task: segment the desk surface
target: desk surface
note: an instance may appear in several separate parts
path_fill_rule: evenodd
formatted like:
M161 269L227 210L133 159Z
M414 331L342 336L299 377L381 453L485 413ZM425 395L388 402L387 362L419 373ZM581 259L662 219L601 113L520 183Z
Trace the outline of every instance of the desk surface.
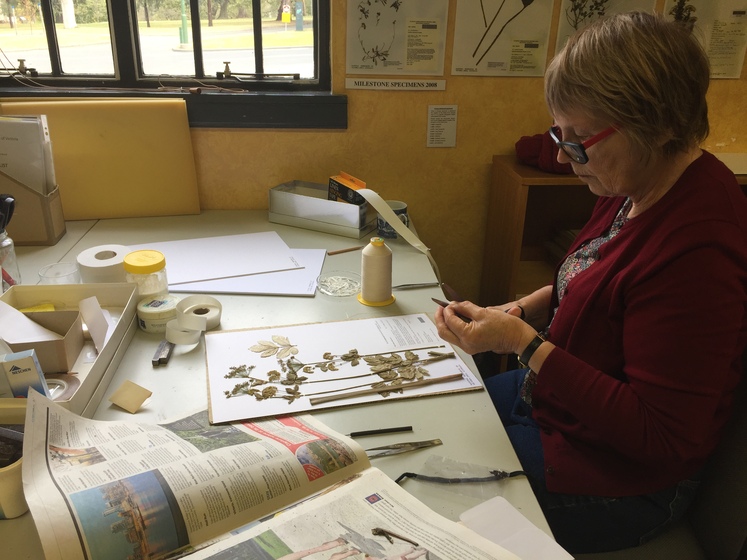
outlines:
M405 441L441 438L445 443L441 446L396 456L373 459L372 464L394 479L404 472L423 472L424 463L431 457L507 470L519 469L520 465L488 396L483 390L465 393L425 397L314 412L315 417L341 433L386 426L413 425L413 433L368 437L359 441L365 447ZM49 262L74 261L80 252L94 246L115 243L124 245L275 230L291 248L321 248L332 250L362 244L366 242L267 222L266 211L206 211L199 215L152 218L120 219L69 223L67 235L54 248L20 247L18 251L22 277L28 285L36 283L35 272ZM207 406L205 355L203 343L187 347L177 346L167 367L152 368L151 359L163 336L137 330L95 414L94 419L162 423ZM432 315L434 305L430 297L445 297L439 287L395 290L396 302L386 307L366 307L354 297L336 298L317 293L314 298L214 294L223 307L220 329L225 330L330 321L425 312ZM454 520L465 510L496 495L502 495L533 523L550 535L550 530L527 481L521 477L496 483L492 494L476 496L473 489L457 489L411 480L403 482L403 487L439 514ZM427 257L402 240L387 241L393 252L393 284L436 282L436 277ZM42 558L41 548L30 513L19 518L0 521L0 542L12 558ZM142 410L132 415L112 405L108 397L127 379L154 391ZM347 269L359 272L361 253L357 251L325 257L324 270ZM466 363L476 371L472 358L460 352Z

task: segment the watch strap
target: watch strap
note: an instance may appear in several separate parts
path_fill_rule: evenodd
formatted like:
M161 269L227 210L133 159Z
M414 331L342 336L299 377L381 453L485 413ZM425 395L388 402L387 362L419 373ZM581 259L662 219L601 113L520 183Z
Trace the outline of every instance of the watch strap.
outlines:
M519 363L524 367L529 367L529 362L531 358L537 349L546 340L537 334L527 346L524 350L519 357Z

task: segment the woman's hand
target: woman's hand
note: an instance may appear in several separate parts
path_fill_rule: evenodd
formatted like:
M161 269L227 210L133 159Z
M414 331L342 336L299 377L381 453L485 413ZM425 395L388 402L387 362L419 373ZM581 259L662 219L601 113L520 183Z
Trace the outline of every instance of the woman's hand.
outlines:
M446 308L437 307L435 314L436 326L442 339L461 348L469 354L491 351L499 354L516 353L522 351L537 332L520 318L521 310L515 306L509 306L505 311L497 307L483 308L467 301L450 303ZM468 318L471 322L465 322L459 315Z
M522 318L527 323L539 331L547 327L552 293L552 285L547 285L523 297L516 301L489 308L487 309L497 309Z

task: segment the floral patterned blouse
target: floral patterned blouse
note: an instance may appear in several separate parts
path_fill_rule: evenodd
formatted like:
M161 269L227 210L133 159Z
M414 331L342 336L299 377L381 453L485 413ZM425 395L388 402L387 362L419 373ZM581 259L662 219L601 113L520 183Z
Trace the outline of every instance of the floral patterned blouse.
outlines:
M574 277L588 268L598 259L599 249L602 245L617 235L625 223L629 220L628 216L632 203L628 197L620 209L608 231L601 236L590 240L566 258L559 268L557 280L558 301L560 302L564 296L570 283ZM521 389L521 399L531 406L531 393L537 378L537 372L529 370ZM541 334L543 338L547 337L550 326L548 325ZM557 310L557 306L553 312L553 317Z

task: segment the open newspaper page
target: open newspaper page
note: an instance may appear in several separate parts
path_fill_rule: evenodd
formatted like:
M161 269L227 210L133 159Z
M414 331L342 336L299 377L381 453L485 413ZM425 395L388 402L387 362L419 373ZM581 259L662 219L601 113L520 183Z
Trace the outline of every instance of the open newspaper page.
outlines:
M286 417L223 425L209 425L207 410L163 425L91 420L77 416L36 392L30 390L27 408L23 469L24 492L47 559L79 560L157 559L207 542L337 483L371 466L363 450L352 440L333 431L309 416Z
M485 560L489 559L519 560L517 556L465 527L435 513L409 494L376 468L371 468L352 478L349 483L339 485L332 490L281 513L268 521L251 527L245 531L189 555L189 560L233 560L238 558L257 560L415 560Z

